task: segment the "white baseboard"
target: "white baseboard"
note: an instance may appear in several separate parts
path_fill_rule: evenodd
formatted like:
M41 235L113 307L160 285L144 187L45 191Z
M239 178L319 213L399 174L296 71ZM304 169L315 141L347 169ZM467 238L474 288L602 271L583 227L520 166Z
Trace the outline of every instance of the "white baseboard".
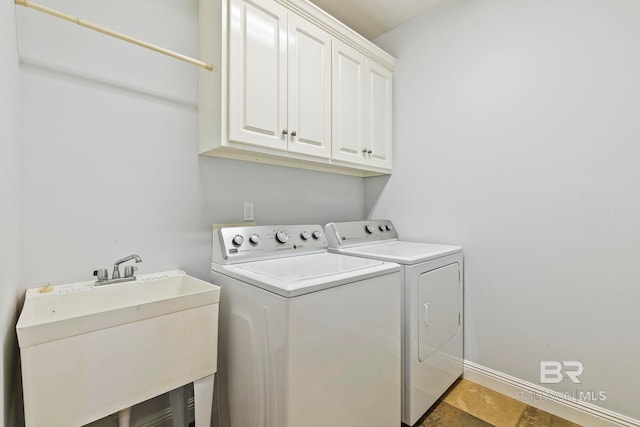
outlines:
M613 426L636 427L640 426L640 421L565 395L540 386L465 360L463 377L468 380L517 400L522 401L527 404L578 424L589 427L609 427Z

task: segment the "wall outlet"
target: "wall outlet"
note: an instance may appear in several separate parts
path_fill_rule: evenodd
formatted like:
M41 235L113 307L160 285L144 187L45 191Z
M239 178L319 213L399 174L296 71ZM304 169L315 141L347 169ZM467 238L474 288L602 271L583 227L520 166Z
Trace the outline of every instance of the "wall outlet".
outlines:
M245 202L244 205L244 220L247 221L253 221L254 219L254 203L252 202Z

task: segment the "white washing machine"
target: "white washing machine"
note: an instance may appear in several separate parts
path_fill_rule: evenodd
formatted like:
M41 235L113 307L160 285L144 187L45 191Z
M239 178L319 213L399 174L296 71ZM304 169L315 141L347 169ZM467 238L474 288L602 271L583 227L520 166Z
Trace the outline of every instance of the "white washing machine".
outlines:
M401 340L401 267L394 263L327 253L327 241L320 225L225 227L213 233L212 281L221 287L219 329L219 363L218 370L220 407L228 409L228 417L222 416L222 423L235 427L350 427L358 425L389 427L400 424Z
M390 220L373 220L368 221L340 222L327 224L326 230L330 251L353 256L399 263L403 266L403 282L402 389L402 423L413 426L448 388L463 374L463 255L462 248L455 246L399 241L397 232Z

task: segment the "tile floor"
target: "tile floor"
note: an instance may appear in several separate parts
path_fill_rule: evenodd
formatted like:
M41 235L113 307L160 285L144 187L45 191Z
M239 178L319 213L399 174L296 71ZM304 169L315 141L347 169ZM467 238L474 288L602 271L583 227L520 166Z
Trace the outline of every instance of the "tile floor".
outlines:
M462 379L452 386L447 392L414 427L581 427L581 426L538 409L469 381ZM195 427L193 422L188 427Z
M414 427L581 427L576 424L530 406L464 379L458 381L430 410Z

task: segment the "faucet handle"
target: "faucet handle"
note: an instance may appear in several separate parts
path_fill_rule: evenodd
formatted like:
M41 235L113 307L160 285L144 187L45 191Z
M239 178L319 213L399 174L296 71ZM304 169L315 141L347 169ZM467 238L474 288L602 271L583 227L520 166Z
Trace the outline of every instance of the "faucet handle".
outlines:
M100 268L102 269L95 270L92 275L97 277L97 281L100 282L108 280L108 270L104 268Z
M126 267L125 265L124 276L125 278L134 277L134 273L137 269L138 271L138 267L134 265L127 265Z

